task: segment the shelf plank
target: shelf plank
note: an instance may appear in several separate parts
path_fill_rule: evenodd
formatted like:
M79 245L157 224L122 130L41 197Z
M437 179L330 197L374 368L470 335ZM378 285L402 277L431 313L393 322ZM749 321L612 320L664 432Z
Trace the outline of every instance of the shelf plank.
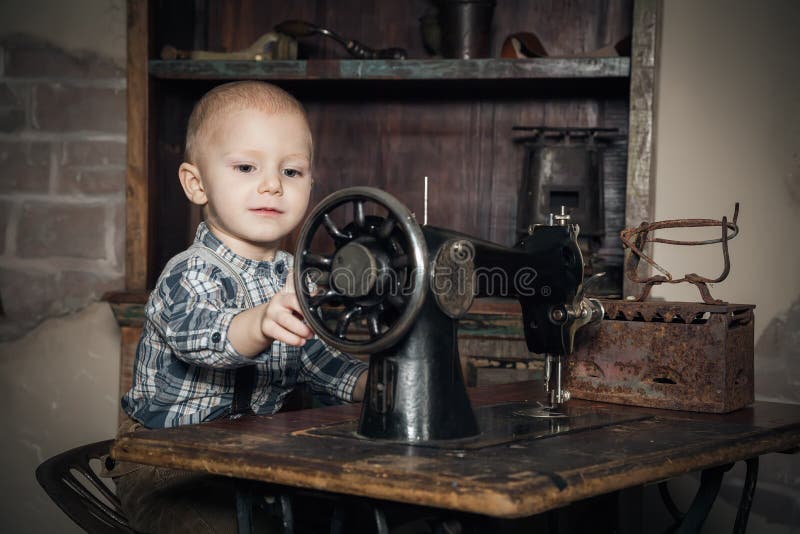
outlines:
M333 80L493 80L626 78L630 72L630 57L609 57L605 58L556 58L510 59L434 60L308 60L286 61L242 61L150 60L149 65L150 75L160 79L212 79Z

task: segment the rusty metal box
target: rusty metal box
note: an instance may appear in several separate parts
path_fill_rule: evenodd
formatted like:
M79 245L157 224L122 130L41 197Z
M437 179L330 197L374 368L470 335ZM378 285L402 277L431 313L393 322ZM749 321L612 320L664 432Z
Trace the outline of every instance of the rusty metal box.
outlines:
M576 340L576 352L568 357L566 387L573 398L640 406L715 413L726 413L748 405L754 401L754 355L753 305L727 304L718 305L694 303L649 301L645 302L602 300L606 316L597 329L583 329Z

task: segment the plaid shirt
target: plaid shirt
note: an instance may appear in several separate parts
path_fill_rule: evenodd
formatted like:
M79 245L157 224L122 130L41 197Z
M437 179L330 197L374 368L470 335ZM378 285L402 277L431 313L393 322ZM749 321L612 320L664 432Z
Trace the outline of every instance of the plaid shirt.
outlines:
M256 369L251 408L257 414L271 414L280 409L285 398L297 382L305 382L315 390L351 402L355 383L366 368L365 364L326 345L315 337L299 348L277 341L253 358L242 357L227 338L228 328L235 315L247 307L248 300L257 305L268 302L285 284L293 259L290 254L279 250L273 262L249 260L232 252L201 223L198 228L193 247L204 245L228 264L239 276L244 288L230 272L212 264L190 250L171 260L162 273L146 305L146 320L138 346L134 365L133 388L122 397L122 406L126 413L149 428L171 427L216 419L229 414L233 400L235 368L256 362Z

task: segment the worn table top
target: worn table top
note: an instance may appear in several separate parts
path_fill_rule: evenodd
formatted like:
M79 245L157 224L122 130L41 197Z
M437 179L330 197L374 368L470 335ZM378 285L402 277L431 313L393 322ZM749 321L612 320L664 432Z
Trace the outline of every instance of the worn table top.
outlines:
M206 472L285 485L512 518L537 514L581 499L698 470L800 446L800 406L760 402L726 416L618 406L625 413L643 418L618 424L539 439L525 439L478 449L436 449L309 433L303 431L358 418L360 405L340 406L221 421L162 430L148 430L120 436L111 452L117 459ZM506 402L532 400L541 389L541 382L525 382L470 390L474 407ZM604 409L611 405L574 400L569 403L582 409Z

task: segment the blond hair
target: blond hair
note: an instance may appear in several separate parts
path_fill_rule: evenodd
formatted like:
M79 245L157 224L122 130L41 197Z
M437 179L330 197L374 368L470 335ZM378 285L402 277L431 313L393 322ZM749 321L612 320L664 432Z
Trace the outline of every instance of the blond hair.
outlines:
M197 102L189 118L186 137L185 161L196 164L200 145L203 138L209 132L210 126L220 115L245 109L255 109L270 113L297 113L307 120L305 110L298 100L281 88L265 82L255 81L238 81L224 84L216 87L207 93Z

